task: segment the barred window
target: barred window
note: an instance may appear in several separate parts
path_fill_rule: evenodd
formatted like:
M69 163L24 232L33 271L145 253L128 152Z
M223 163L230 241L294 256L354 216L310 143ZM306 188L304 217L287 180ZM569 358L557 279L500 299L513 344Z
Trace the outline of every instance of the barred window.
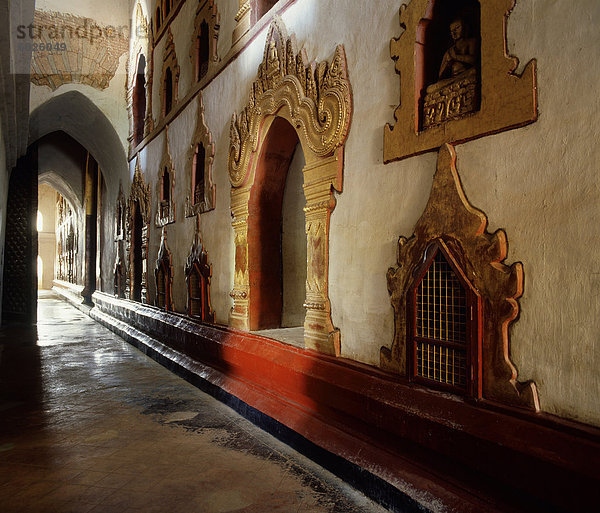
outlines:
M412 345L411 376L414 380L447 388L467 394L475 393L478 376L478 340L480 335L478 326L479 304L478 297L450 256L446 255L440 244L429 248L433 253L426 261L420 278L414 288L413 307Z

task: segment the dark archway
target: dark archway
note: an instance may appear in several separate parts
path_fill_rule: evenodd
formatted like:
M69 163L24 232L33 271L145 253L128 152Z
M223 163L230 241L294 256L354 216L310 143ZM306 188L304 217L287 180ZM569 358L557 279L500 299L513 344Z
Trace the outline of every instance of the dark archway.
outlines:
M173 103L173 77L172 72L170 67L167 67L165 74L165 81L164 88L165 86L164 101L164 115L169 114L172 109Z
M142 54L139 59L133 94L133 122L134 144L137 145L143 140L145 123L146 107L146 83L145 79L146 61L145 56Z
M142 236L143 220L139 203L140 202L136 201L133 204L134 211L132 217L133 221L133 225L131 245L131 261L130 263L132 271L131 275L133 283L130 284L131 290L131 299L135 301L141 302L142 298L142 279L143 275L142 244Z
M209 30L207 22L203 20L200 26L200 32L196 42L196 80L199 81L207 74L210 55Z
M31 144L54 132L64 132L86 150L94 158L102 172L106 194L103 193L101 200L102 208L101 215L104 220L99 235L102 240L109 241L114 239L113 212L105 210L116 203L120 183L130 183L129 169L123 144L111 122L97 106L85 95L76 91L70 91L53 98L36 108L31 114L29 124L29 140ZM116 258L116 247L110 244L106 244L100 261L102 290L111 291L114 286L114 266ZM40 158L40 172L53 171L62 172L60 167L45 167L46 158ZM83 186L73 186L79 204L83 204ZM65 175L65 182L71 183Z
M248 265L250 285L250 330L259 330L283 327L282 323L284 306L284 289L283 236L283 214L284 194L288 177L288 171L299 141L296 131L285 119L277 117L273 122L265 139L256 169L255 181L250 192L248 226ZM304 275L300 274L301 287L305 289L306 271L306 253L304 253ZM306 252L306 238L303 243ZM295 325L303 325L301 321Z

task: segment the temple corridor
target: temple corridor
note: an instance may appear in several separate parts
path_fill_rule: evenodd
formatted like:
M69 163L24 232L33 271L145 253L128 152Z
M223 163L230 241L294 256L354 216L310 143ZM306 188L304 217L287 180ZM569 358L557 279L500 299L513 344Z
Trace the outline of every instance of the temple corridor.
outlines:
M203 512L380 512L384 510L314 463L259 429L223 404L173 374L76 309L60 300L50 291L42 291L38 304L37 338L13 327L0 332L0 510L4 512L132 512L136 511ZM13 343L28 336L32 336L31 343L26 345Z

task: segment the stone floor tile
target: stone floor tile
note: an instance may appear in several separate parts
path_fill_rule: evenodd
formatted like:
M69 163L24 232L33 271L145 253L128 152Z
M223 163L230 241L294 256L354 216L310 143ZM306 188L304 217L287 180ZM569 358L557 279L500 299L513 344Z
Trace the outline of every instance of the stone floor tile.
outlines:
M267 513L271 512L358 513L379 513L384 510L313 463L259 429L227 407L171 373L77 310L51 297L39 300L38 344L21 348L4 329L0 337L0 513L152 513Z

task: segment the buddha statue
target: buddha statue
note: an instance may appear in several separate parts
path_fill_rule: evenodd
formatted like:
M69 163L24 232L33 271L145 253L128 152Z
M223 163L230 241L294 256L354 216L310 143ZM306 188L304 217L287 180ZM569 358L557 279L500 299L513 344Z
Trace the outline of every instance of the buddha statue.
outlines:
M475 38L466 37L466 25L462 19L457 19L450 24L450 33L454 43L445 53L443 57L439 72L439 79L452 78L475 66L478 46Z

